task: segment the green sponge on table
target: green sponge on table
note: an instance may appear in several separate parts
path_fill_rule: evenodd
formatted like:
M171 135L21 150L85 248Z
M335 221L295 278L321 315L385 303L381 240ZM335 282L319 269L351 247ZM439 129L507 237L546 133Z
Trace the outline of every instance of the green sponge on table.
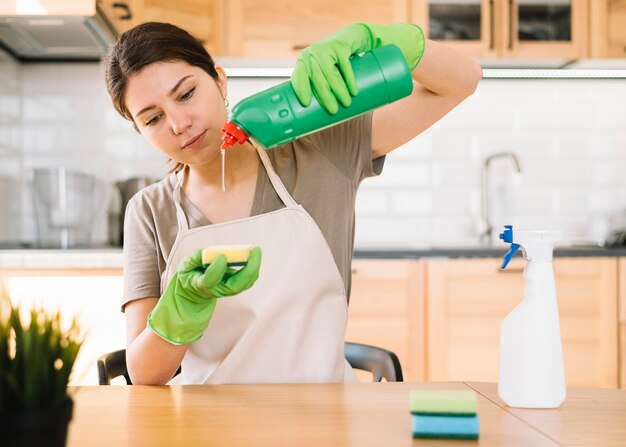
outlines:
M410 408L412 415L412 436L417 438L477 439L479 435L479 428L475 393L470 390L411 390L410 399Z
M426 390L411 390L410 399L410 407L411 413L416 414L451 415L467 415L471 416L476 414L476 400L475 393L470 390L435 390L430 389Z

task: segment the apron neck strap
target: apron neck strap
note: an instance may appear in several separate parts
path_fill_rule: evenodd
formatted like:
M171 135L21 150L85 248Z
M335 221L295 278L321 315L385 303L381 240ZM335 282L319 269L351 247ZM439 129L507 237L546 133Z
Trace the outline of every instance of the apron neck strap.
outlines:
M267 154L267 152L251 140L250 141L257 151L267 173L269 179L276 192L287 208L297 208L299 205L291 196L274 170ZM189 230L189 225L181 204L181 189L187 167L176 173L177 182L173 192L179 230Z
M184 230L188 230L189 226L184 212L181 205L181 191L182 183L184 179L184 171L188 168L184 167L182 170L176 173L177 178L177 182L173 192L176 209L177 218L179 231Z
M291 208L299 207L296 202L291 196L274 170L272 166L266 151L250 139L251 144L254 146L258 153L267 173L269 180L286 207Z

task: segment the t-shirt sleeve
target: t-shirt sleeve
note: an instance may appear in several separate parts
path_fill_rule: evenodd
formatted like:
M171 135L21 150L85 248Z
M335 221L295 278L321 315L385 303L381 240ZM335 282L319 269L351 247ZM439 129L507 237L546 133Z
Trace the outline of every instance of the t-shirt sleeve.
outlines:
M372 160L372 144L371 140L373 112L369 112L307 136L314 147L318 148L331 163L350 180L356 184L366 178L378 175L382 172L385 156Z
M127 303L134 300L151 297L158 297L160 293L160 277L158 263L157 241L154 220L150 212L150 208L141 194L137 194L129 202L125 211L124 228L123 270L124 280L122 304L122 311Z

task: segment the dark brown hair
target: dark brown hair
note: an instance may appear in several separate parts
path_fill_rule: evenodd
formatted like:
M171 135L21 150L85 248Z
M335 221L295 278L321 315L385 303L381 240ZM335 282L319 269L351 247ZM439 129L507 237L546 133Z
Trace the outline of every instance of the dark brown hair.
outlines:
M198 40L186 31L176 26L167 23L153 22L149 22L138 25L123 33L107 55L106 60L106 83L108 92L115 108L121 116L133 123L134 129L139 130L125 104L125 94L129 78L141 71L145 67L156 62L182 61L200 68L217 80L218 74L215 68L214 60ZM181 163L175 162L169 172L176 172L185 166Z

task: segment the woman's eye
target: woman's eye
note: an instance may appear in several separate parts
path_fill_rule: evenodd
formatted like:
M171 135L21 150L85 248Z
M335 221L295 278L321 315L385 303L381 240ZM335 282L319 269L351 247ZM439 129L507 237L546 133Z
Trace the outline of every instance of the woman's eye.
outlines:
M145 126L151 126L155 124L159 121L160 117L161 116L157 115L152 118L153 119L148 120L145 124Z
M181 94L180 101L185 101L192 97L195 90L195 87L194 87L182 95Z

